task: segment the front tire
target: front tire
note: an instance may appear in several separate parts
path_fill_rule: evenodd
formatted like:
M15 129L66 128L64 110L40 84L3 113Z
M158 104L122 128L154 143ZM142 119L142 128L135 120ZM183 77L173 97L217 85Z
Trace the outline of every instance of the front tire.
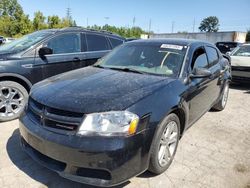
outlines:
M222 93L222 94L219 101L211 108L218 111L221 111L225 109L227 103L229 92L229 83L227 80L224 85L224 87Z
M179 119L177 115L172 113L167 116L159 126L155 135L152 145L151 152L151 156L149 166L149 171L155 174L160 174L167 170L170 165L172 162L178 146L180 135L180 123Z
M0 84L0 122L8 121L13 120L19 117L23 111L28 99L28 93L26 89L21 85L15 82L11 81L1 81Z

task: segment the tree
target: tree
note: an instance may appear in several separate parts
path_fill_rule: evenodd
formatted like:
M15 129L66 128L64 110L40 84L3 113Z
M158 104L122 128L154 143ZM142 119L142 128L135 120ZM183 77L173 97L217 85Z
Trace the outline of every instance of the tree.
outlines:
M246 38L246 42L250 42L250 28L247 32Z
M201 23L199 29L201 30L199 31L212 32L217 32L219 29L219 19L215 16L210 16L208 17L203 19Z
M47 22L48 24L48 28L52 29L53 28L60 28L61 27L60 23L61 25L61 18L60 20L59 16L54 15L52 16L48 16Z
M46 17L44 16L42 12L38 11L34 13L33 26L34 30L38 31L37 30L45 29L47 28L47 24L45 22Z
M26 34L32 31L32 26L28 16L24 14L23 10L21 6L17 1L18 0L1 0L0 3L0 34L5 36L14 37Z

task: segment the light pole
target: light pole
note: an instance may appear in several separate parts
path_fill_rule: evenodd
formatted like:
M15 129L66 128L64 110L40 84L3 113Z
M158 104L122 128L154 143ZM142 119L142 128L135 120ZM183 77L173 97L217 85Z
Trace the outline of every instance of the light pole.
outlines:
M105 25L108 25L108 20L111 18L109 17L104 17L105 21Z

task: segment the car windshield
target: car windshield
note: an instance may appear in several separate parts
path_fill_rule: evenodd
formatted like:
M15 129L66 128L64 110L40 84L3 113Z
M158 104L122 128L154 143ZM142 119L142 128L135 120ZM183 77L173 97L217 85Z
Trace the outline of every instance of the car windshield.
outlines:
M232 56L245 56L250 57L250 45L244 45L240 46L237 48L232 52Z
M176 77L178 76L181 69L184 58L187 50L187 46L183 46L170 44L136 43L127 43L117 48L102 59L94 66L96 66L124 71L128 71L146 74L161 75L161 76Z
M21 51L27 49L35 44L40 41L47 37L47 36L51 34L51 32L47 31L38 31L40 32L35 32L31 34L26 35L19 39L13 41L13 42L0 46L0 52L16 52Z

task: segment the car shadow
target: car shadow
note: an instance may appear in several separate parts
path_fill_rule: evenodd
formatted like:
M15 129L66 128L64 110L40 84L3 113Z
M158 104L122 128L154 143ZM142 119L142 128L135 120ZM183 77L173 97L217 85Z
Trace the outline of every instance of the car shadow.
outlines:
M19 129L15 129L12 135L8 140L6 148L10 159L13 163L15 165L22 171L30 177L35 180L41 183L50 188L58 188L56 187L65 188L98 188L96 187L83 184L71 181L61 177L56 173L42 166L36 162L23 151L20 145L20 134ZM121 185L114 187L115 188L121 188L130 183L129 181Z
M244 92L246 94L250 94L250 83L239 83L233 82L230 84L230 88L233 89L240 90Z

